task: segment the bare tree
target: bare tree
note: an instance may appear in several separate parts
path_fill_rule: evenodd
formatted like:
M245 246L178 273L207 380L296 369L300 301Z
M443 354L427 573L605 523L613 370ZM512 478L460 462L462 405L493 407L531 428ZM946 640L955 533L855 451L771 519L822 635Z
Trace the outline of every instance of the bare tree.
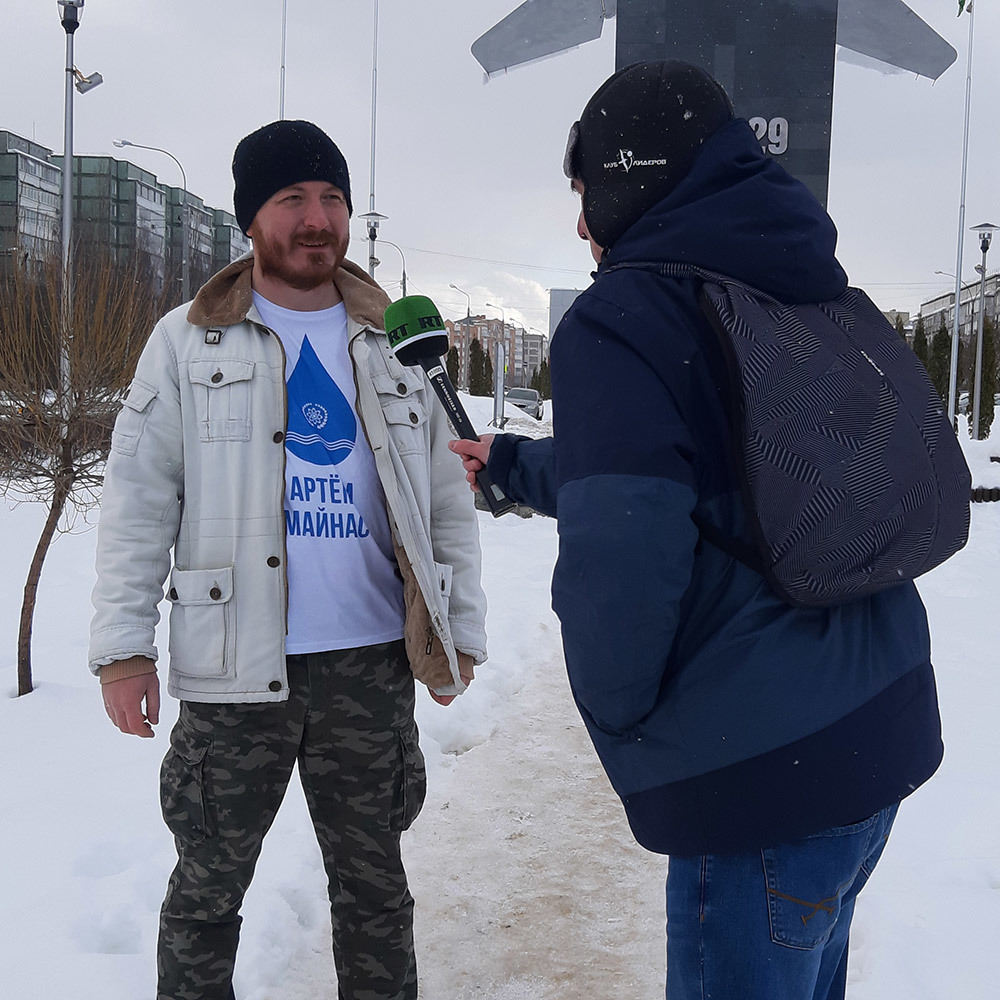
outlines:
M17 659L19 696L33 690L31 655L32 624L39 581L46 554L65 514L84 513L98 504L114 420L147 336L162 308L161 296L152 290L156 286L133 264L115 263L110 256L80 253L75 256L73 306L66 324L61 317L61 264L56 258L41 262L12 262L0 276L0 491L5 497L44 503L49 509L27 573L20 618ZM61 361L68 362L68 393L61 392Z

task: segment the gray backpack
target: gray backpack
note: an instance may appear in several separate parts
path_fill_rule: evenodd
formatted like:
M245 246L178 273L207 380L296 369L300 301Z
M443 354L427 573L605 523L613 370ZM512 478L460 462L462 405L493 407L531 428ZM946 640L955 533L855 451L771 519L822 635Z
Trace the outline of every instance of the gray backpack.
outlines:
M613 268L639 267L672 278L701 278L700 305L719 339L728 364L739 479L756 537L756 550L750 550L711 524L698 523L703 538L761 572L780 596L793 605L824 607L864 597L927 572L963 547L968 538L971 476L941 400L919 360L864 292L850 287L832 302L790 306L733 279L684 264L623 264Z

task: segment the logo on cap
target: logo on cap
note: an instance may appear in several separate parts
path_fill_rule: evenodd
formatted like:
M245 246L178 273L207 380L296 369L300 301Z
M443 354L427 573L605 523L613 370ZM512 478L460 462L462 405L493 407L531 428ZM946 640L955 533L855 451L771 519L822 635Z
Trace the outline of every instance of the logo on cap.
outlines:
M611 170L622 167L627 174L633 167L666 166L668 162L666 158L647 159L635 160L633 151L619 148L619 158L615 161L604 163L604 170Z

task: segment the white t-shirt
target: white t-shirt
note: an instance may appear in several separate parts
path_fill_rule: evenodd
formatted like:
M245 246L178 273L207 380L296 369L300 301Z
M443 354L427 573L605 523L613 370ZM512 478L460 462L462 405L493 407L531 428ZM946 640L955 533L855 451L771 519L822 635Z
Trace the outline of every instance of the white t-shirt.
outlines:
M288 410L284 504L289 586L287 653L296 654L371 645L402 638L404 616L402 584L396 568L384 498L373 455L356 414L356 389L347 343L347 313L343 304L319 311L294 311L276 305L254 292L254 303L264 321L280 339L286 355L286 378Z

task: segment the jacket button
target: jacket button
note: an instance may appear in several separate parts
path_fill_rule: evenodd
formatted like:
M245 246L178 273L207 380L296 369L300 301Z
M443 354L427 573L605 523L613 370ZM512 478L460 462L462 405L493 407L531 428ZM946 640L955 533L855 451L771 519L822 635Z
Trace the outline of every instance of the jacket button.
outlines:
M221 382L224 376L221 371L218 371L211 376L211 382L216 383Z
M217 587L213 587L210 591L209 595L211 599L216 601L220 599L222 595L221 589Z
M276 556L272 556L267 558L267 565L272 568L277 568L280 564L280 558Z
M175 588L171 588L169 592L169 598L174 601L178 600L178 595Z
M397 386L397 392L401 395L406 395L406 387L405 383L400 382Z
M282 689L282 685L280 681L275 680L275 681L270 682L268 686L270 691L274 692L278 692Z
M411 411L409 415L410 422L414 424L418 423L419 418L416 413Z
M273 441L278 444L284 440L284 433L280 431L276 431L273 436Z

